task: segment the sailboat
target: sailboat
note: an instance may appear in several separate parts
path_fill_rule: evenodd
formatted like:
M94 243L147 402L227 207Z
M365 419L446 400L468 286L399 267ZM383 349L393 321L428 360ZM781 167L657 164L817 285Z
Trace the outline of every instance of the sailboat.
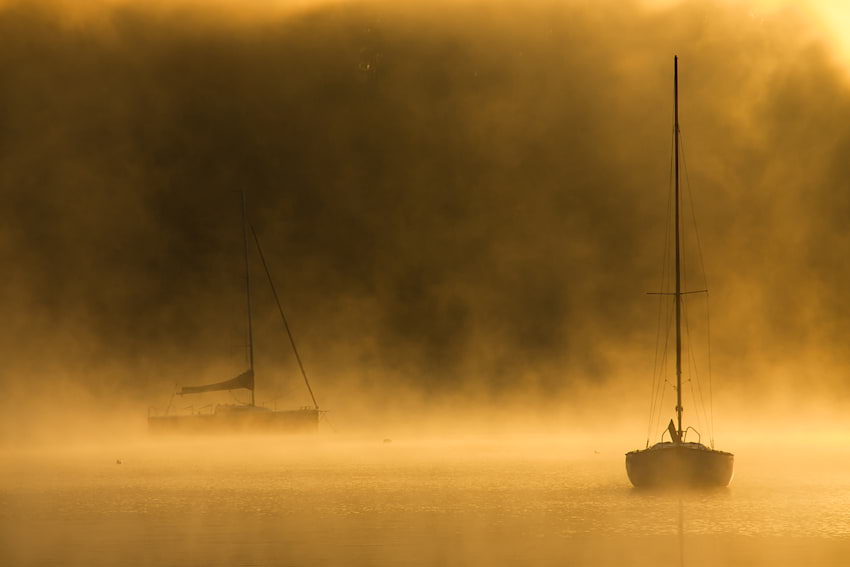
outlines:
M181 396L199 394L207 392L243 389L250 390L250 403L215 405L208 413L170 414L166 408L165 415L148 415L149 430L156 433L206 433L251 432L302 433L317 431L320 411L276 291L257 236L251 225L250 230L264 268L294 353L313 405L296 409L279 411L256 405L255 399L254 347L248 229L246 195L242 191L242 229L244 244L245 282L247 309L248 369L233 378L216 383L196 386L184 386L176 394Z
M682 318L683 296L692 292L682 290L681 226L680 213L680 136L678 104L678 58L674 56L674 144L675 152L674 229L675 269L675 292L660 294L673 296L675 315L676 387L676 422L671 419L665 432L669 434L670 440L660 442L641 450L632 451L626 454L626 470L630 481L636 487L698 486L713 487L726 487L733 477L734 454L714 449L699 442L688 442L687 435L692 427L683 429L682 384Z

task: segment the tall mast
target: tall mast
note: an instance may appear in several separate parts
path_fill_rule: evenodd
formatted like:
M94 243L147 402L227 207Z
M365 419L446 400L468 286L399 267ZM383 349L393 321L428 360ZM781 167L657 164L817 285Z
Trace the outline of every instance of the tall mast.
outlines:
M681 377L682 373L681 356L682 347L681 334L681 283L680 260L680 185L679 162L679 130L678 107L678 58L674 55L674 134L675 156L675 267L676 278L675 301L676 337L676 383L677 403L676 407L677 421L678 441L682 440L682 388Z
M250 280L249 257L249 250L247 228L246 195L244 190L241 191L242 211L242 222L245 257L245 277L247 305L248 341L249 369L253 380L254 363L253 342L252 315L251 288ZM253 387L251 390L251 405L255 406L255 393Z

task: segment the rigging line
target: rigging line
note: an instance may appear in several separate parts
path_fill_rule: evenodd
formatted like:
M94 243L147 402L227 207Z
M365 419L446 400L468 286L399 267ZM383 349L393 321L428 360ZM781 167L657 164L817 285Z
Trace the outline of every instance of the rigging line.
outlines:
M651 430L654 413L656 409L657 391L662 385L659 383L662 373L659 368L660 355L659 351L661 343L661 334L664 327L663 321L667 318L663 318L665 305L663 302L663 298L659 297L657 310L656 333L655 350L653 366L652 383L652 387L650 399L650 414L648 426L649 427L648 434L651 434ZM665 277L664 270L662 270L662 287ZM666 259L663 259L662 266L666 265ZM665 257L667 255L665 250Z
M662 389L660 401L659 403L662 405L663 405L664 399L664 394L666 393L666 389ZM656 426L656 434L659 429L659 427L657 423ZM659 413L659 422L660 420L660 411Z
M706 408L705 397L702 388L702 380L700 379L699 370L697 364L695 351L691 345L691 356L693 357L695 378L696 376L697 391L699 395L699 403L703 413L708 430L709 438L713 434L710 423L709 415Z
M651 390L649 420L648 419L647 444L651 435L653 417L656 409L661 410L656 406L657 394L657 382L660 378L660 374L658 370L660 338L662 325L663 297L659 296L657 315L655 350ZM662 260L662 269L660 287L662 292L665 291L664 286L666 275L670 246L669 237L670 233L672 200L673 148L675 141L674 133L671 134L671 146L670 161L668 175L668 187L664 244Z
M680 131L680 143L682 155L683 168L685 173L685 183L690 201L690 207L692 215L692 220L696 239L701 271L702 271L704 286L707 290L709 287L707 281L707 273L705 269L705 264L699 234L698 225L695 213L695 200L689 180L689 174L686 160L683 137Z
M175 382L174 389L170 398L168 404L166 408L165 415L168 415L175 396L177 393L178 384L179 383Z
M647 443L652 433L653 419L656 411L661 412L659 392L664 386L662 379L664 372L664 358L661 359L661 364L659 368L659 348L661 344L661 332L664 327L665 350L669 337L669 321L666 329L662 322L665 304L662 296L658 297L658 313L655 330L655 353L652 372L652 390L650 398L650 411L647 435ZM667 202L664 229L664 243L661 261L661 278L659 286L662 292L666 292L667 273L671 263L670 234L672 221L673 199L673 166L675 134L671 126L670 139L670 155L669 168L667 174ZM675 116L671 115L671 125L675 123ZM669 319L669 306L666 319ZM661 353L666 357L666 352Z
M710 313L709 295L706 292L706 314L707 336L708 345L707 347L709 390L710 425L710 439L711 447L714 448L714 430L713 397L712 361L711 340Z
M669 355L669 341L672 327L673 315L672 303L668 303L665 332L665 347L663 352L659 377L659 383L658 390L655 395L658 402L655 426L656 433L660 429L663 403L666 390L665 385L674 386L665 377L662 381L661 377L668 375Z
M339 432L337 430L330 421L328 417L327 412L322 412L320 413L321 417L320 419L324 421L331 429L331 431L335 434Z
M658 370L659 362L659 346L661 342L661 336L663 305L662 303L663 297L659 296L659 300L657 310L657 316L655 354L653 364L652 382L651 389L649 417L647 436L647 442L651 434L654 413L656 408L656 402L658 385L657 384L660 374Z
M656 402L654 418L654 423L656 431L660 426L663 403L663 394L667 384L669 383L665 377L668 372L669 343L671 334L673 313L672 306L672 302L667 302L666 314L663 325L665 342L664 347L661 352L661 357L657 375L656 376L656 388L653 392L653 398ZM652 427L652 420L649 427Z
M683 136L681 132L679 138L682 151L682 158L687 190L690 200L691 210L701 270L705 289L708 290L707 276L699 231L695 213L695 200L689 179ZM711 358L710 310L710 304L707 290L706 295L706 315L708 363L709 393L710 439L713 448L714 443L713 396L713 380Z
M664 400L669 388L675 391L676 385L667 378L670 374L670 365L671 361L670 352L670 340L674 323L674 311L672 302L668 302L668 311L666 331L665 335L666 339L665 347L662 362L662 375L659 384L660 395L655 429L656 435L661 431L663 437L663 432L667 429L662 425Z
M689 375L688 379L688 383L691 387L691 398L696 406L698 402L697 399L697 394L694 388L694 380ZM694 413L697 417L697 426L702 431L702 416L698 408ZM690 372L692 368L690 366L687 371Z
M680 233L681 247L682 252L681 257L681 273L682 289L688 289L687 281L688 265L688 258L686 242L686 232L684 229L684 220L681 220L682 225L682 229ZM681 205L684 201L684 192L680 192ZM684 297L682 296L680 301L684 302Z
M696 395L693 385L693 380L687 380L690 384L691 391L692 393L692 397L696 403L697 396L696 398ZM699 411L698 411L694 413L696 413L698 425L699 428L702 429L702 420Z
M673 283L667 281L670 276L668 268L673 269L673 256L671 232L673 228L674 187L675 183L673 167L676 149L675 144L675 130L676 124L674 110L671 114L671 145L668 198L668 205L666 217L665 248L665 254L663 260L662 280L661 284L662 292L671 288L664 285ZM669 373L669 357L671 334L674 323L674 302L666 302L667 309L665 321L664 342L661 365L659 369L658 390L654 397L658 402L656 407L657 411L655 423L656 434L661 427L662 414L667 385L676 387L665 378Z
M697 397L693 389L693 382L695 377L698 383L698 372L696 368L696 357L693 348L693 341L690 333L688 307L683 300L682 307L687 347L686 354L688 358L688 362L689 382L691 383L692 397L695 409L694 412L696 415L699 427L702 428L702 417L700 413L700 401ZM703 408L703 414L705 413Z
M662 374L659 374L657 378L655 390L653 392L653 399L655 403L655 412L652 417L652 421L650 422L649 437L650 438L654 437L654 432L658 430L661 413L661 410L664 392L666 388L666 384ZM662 357L661 363L662 367L666 365L666 358Z
M666 357L662 356L660 362L660 368L659 372L655 377L655 387L652 393L652 400L654 404L654 410L649 425L648 436L648 440L654 436L653 432L658 429L662 409L662 402L664 390L666 387L665 381L663 378L663 370L666 365Z
M687 340L687 353L693 360L688 360L688 370L691 371L691 362L695 368L696 363L695 356L692 345L692 339L689 332L689 319L685 297L680 297ZM699 426L702 428L702 417L700 414L700 408L705 415L704 401L701 409L699 401L693 389L692 379L690 377L691 383L692 396L695 407L695 412ZM682 270L681 275L683 288L687 289L688 259L688 253L683 253L681 259ZM682 249L687 251L687 230L682 230L680 234ZM682 206L684 206L686 192L682 191L680 197ZM680 128L679 144L683 151L683 147L681 141L681 130ZM691 194L690 204L693 211L693 200ZM685 183L686 187L689 189L689 184ZM706 414L706 421L708 420Z
M693 366L694 378L691 382L696 382L696 392L693 391L693 385L692 388L692 395L694 398L695 405L697 406L697 416L701 429L704 418L707 429L709 425L708 415L706 410L704 397L701 386L701 381L699 377L699 373L696 361L696 357L692 349L690 349L691 351L690 355L692 359ZM703 411L700 413L700 409Z
M654 362L652 380L652 388L650 400L650 416L648 424L648 436L651 436L651 432L656 412L660 412L658 399L660 390L664 387L663 383L664 369L666 361L666 355L665 350L661 348L662 341L661 334L664 333L664 342L666 350L666 343L669 339L669 306L661 301L659 301L656 334L656 341Z
M688 367L688 383L689 381L693 401L695 408L694 412L697 419L698 427L702 430L702 419L700 414L698 401L693 384L696 373L694 370L696 364L692 346L693 341L691 339L688 321L687 307L683 301L682 309L685 322L685 332L687 349Z
M702 418L704 416L707 426L709 421L705 406L705 401L702 393L701 382L699 378L699 372L692 340L689 331L689 324L687 312L687 307L683 305L685 312L685 325L688 342L689 368L689 372L693 369L693 378L690 378L692 390L692 394L696 408L697 421L702 429ZM696 380L699 399L693 389L693 383L694 379ZM702 411L702 416L700 414L700 408Z
M243 405L249 405L245 402L243 402L237 398L235 394L234 395L233 390L227 390L230 395L238 404Z
M293 350L296 359L302 375L316 410L319 406L309 382L307 375L298 351L286 317L274 285L273 280L268 267L255 230L253 224L249 224L264 270L266 274L276 303Z

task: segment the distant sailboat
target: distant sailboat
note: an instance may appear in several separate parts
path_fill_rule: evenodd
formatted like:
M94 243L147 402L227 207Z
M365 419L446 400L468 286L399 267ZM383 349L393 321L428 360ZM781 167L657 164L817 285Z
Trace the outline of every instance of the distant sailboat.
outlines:
M197 386L185 386L176 394L180 396L225 390L246 389L251 392L251 401L247 404L234 404L216 405L211 412L185 415L169 415L167 409L165 415L148 415L149 429L153 432L202 433L233 432L266 432L295 433L317 431L320 411L309 382L287 321L276 292L257 237L247 220L245 196L242 192L242 229L244 242L248 340L248 369L235 377L221 382ZM304 380L313 403L312 407L281 411L273 410L255 404L254 358L253 331L248 231L249 226L274 296L285 328Z
M708 447L699 442L686 442L687 431L694 428L683 429L682 420L682 296L690 292L682 290L682 272L680 246L680 176L679 167L680 133L678 115L678 59L674 56L674 136L675 158L674 230L675 262L675 292L661 294L672 296L675 303L676 395L676 423L671 418L666 431L672 440L659 442L642 450L633 451L626 454L626 470L631 483L637 487L694 486L709 486L722 487L728 485L733 475L734 455Z

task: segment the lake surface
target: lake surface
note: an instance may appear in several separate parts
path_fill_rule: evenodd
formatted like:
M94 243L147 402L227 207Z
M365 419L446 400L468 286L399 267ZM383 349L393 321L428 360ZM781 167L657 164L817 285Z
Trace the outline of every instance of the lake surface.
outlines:
M850 454L842 450L770 448L736 450L736 475L729 489L673 494L645 493L631 488L624 473L624 449L593 450L587 445L550 440L393 442L320 439L308 441L263 439L248 441L141 442L46 450L6 450L0 454L0 565L108 566L306 565L847 565L850 558Z

